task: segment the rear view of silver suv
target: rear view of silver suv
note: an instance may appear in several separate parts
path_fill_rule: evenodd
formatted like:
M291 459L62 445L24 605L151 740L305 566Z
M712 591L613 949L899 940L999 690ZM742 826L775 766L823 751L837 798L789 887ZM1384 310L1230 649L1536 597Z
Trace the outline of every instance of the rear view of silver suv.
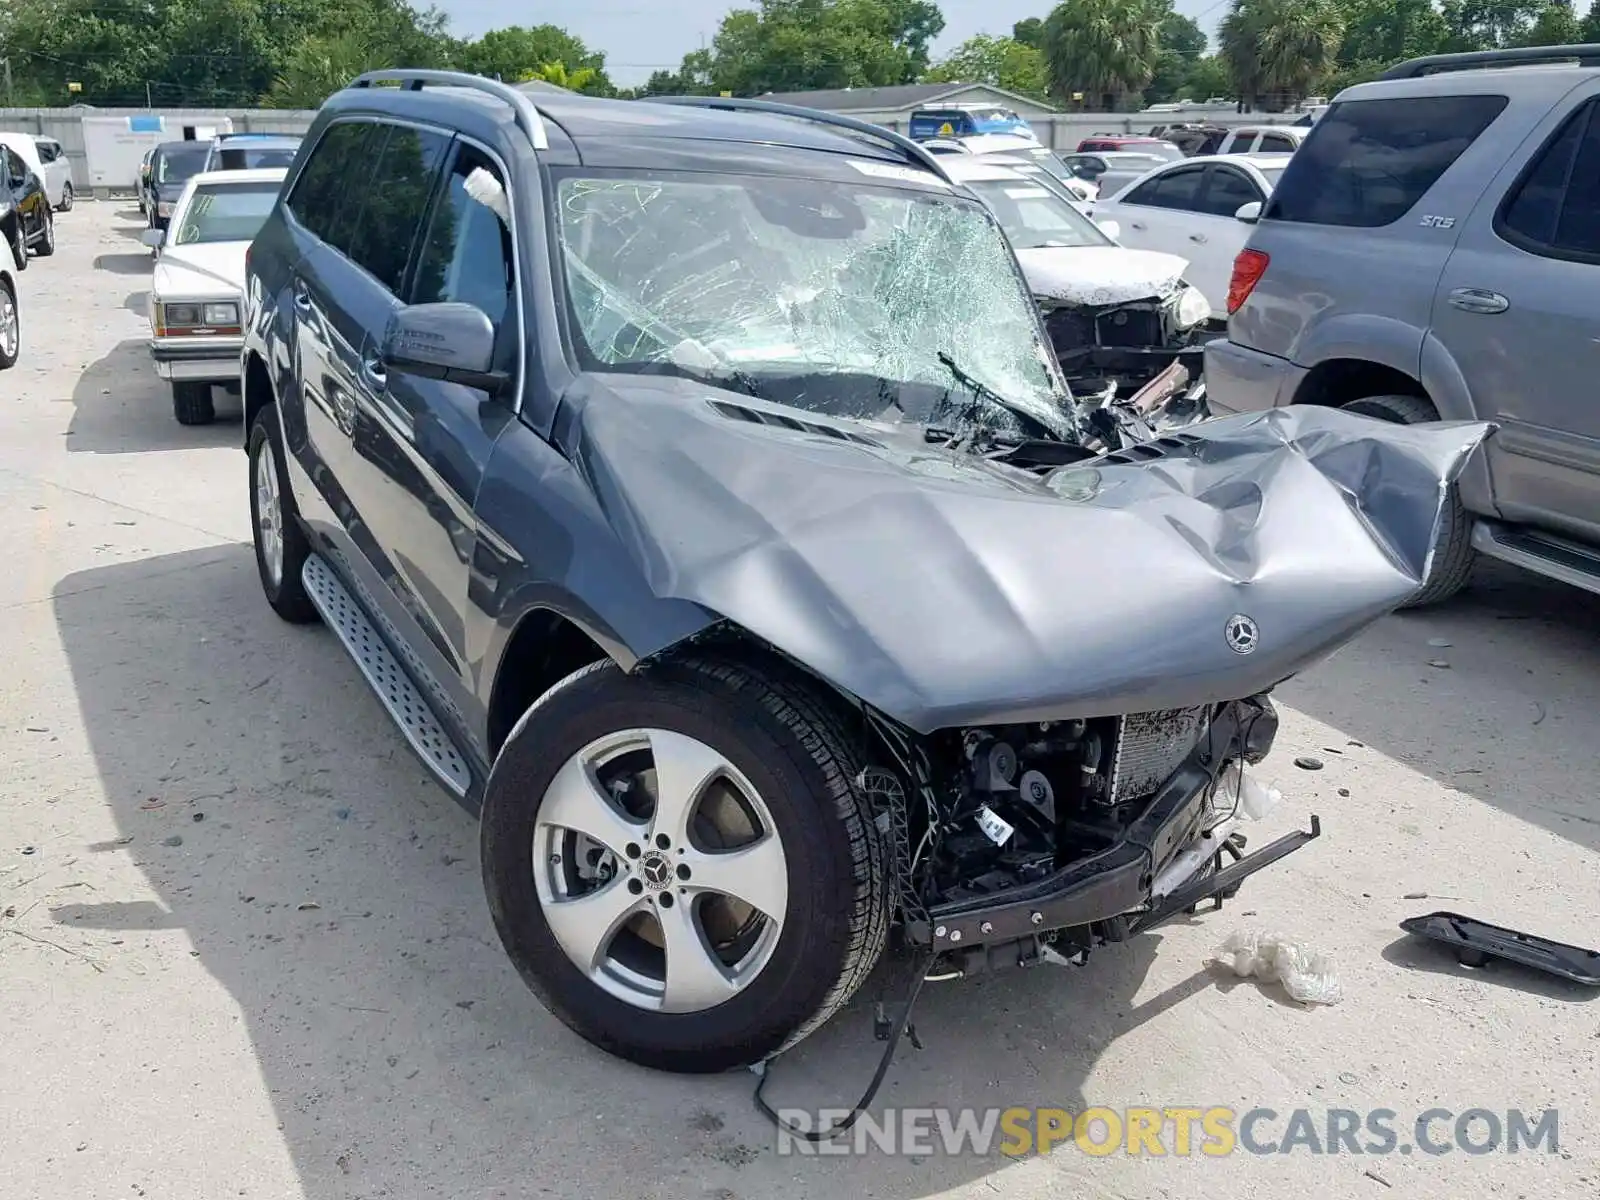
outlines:
M1400 423L1483 418L1500 426L1460 482L1458 498L1447 511L1430 579L1411 604L1437 603L1461 589L1479 552L1600 593L1600 151L1600 44L1435 56L1399 64L1376 81L1344 90L1321 117L1285 172L1234 268L1228 299L1228 337L1208 344L1205 371L1211 405L1218 414L1293 404L1339 406Z

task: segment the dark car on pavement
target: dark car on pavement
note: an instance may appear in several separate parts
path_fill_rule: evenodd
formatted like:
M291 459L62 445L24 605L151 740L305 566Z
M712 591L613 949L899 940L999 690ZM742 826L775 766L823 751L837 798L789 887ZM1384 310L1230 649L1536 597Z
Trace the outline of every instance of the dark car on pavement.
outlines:
M55 249L54 215L41 179L15 150L0 145L0 178L4 183L4 194L0 198L0 231L11 247L18 271L27 268L29 250L41 257L53 256Z
M911 140L835 114L738 99L623 101L519 90L471 75L395 69L367 74L324 104L247 259L242 367L251 514L260 579L270 605L289 622L326 622L433 775L481 818L481 866L491 914L507 953L538 997L577 1032L611 1052L657 1068L703 1072L763 1061L817 1029L867 979L895 930L916 981L1068 960L1181 916L1317 835L1293 832L1242 860L1230 824L1275 736L1272 687L1354 636L1419 586L1445 485L1486 433L1482 425L1407 429L1337 412L1292 412L1214 422L1115 454L1091 449L1013 251L989 211Z
M168 227L173 208L180 197L188 180L203 170L211 151L211 142L193 139L161 143L152 156L146 200L146 209L150 228L164 229Z

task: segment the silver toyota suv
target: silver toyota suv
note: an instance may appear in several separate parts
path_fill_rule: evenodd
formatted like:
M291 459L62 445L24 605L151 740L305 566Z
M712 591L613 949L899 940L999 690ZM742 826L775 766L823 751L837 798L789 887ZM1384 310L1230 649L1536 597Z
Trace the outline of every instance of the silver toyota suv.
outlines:
M1295 154L1234 267L1228 298L1228 337L1209 343L1204 366L1210 403L1218 414L1298 403L1342 407L1398 422L1484 418L1500 425L1460 482L1458 498L1447 511L1431 576L1412 606L1440 601L1461 589L1479 552L1600 593L1600 166L1600 44L1433 56L1399 64L1376 81L1343 90Z

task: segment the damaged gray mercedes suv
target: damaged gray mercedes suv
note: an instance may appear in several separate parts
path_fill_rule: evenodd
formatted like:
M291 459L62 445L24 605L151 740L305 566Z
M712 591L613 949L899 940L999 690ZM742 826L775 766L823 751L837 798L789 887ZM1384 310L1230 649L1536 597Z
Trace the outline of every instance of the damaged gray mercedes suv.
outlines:
M447 789L481 816L482 876L501 941L526 982L558 1017L601 1048L649 1066L695 1073L766 1061L829 1019L892 946L919 983L1009 965L1072 961L1221 895L1317 833L1296 833L1244 857L1231 824L1277 729L1270 690L1401 603L1424 577L1445 486L1487 431L1481 423L1399 427L1340 412L1288 410L1214 421L1140 443L1082 412L1066 387L1011 247L988 211L904 137L847 119L744 100L619 101L519 90L469 75L401 70L367 74L324 105L247 260L243 373L255 552L267 601L289 622L324 621L348 650L411 745Z

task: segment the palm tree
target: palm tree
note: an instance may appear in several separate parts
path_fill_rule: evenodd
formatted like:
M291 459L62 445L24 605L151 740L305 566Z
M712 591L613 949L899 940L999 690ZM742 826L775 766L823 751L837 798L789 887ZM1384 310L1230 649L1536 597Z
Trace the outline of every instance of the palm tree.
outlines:
M317 109L333 93L347 86L351 80L367 71L395 65L393 57L388 51L373 44L362 34L346 33L327 37L313 36L305 39L296 48L265 98L267 105L280 108Z
M1242 97L1252 108L1256 100L1265 96L1269 108L1281 111L1309 93L1317 81L1328 76L1334 66L1343 36L1343 16L1336 0L1237 0L1218 30L1223 53L1233 71Z
M1158 0L1064 0L1045 18L1044 47L1052 93L1064 99L1082 92L1086 109L1109 111L1149 82L1155 70L1161 21L1167 10Z
M563 63L557 62L545 64L533 71L526 73L519 82L542 81L573 92L581 92L595 80L597 72L594 68L585 67L569 72Z

